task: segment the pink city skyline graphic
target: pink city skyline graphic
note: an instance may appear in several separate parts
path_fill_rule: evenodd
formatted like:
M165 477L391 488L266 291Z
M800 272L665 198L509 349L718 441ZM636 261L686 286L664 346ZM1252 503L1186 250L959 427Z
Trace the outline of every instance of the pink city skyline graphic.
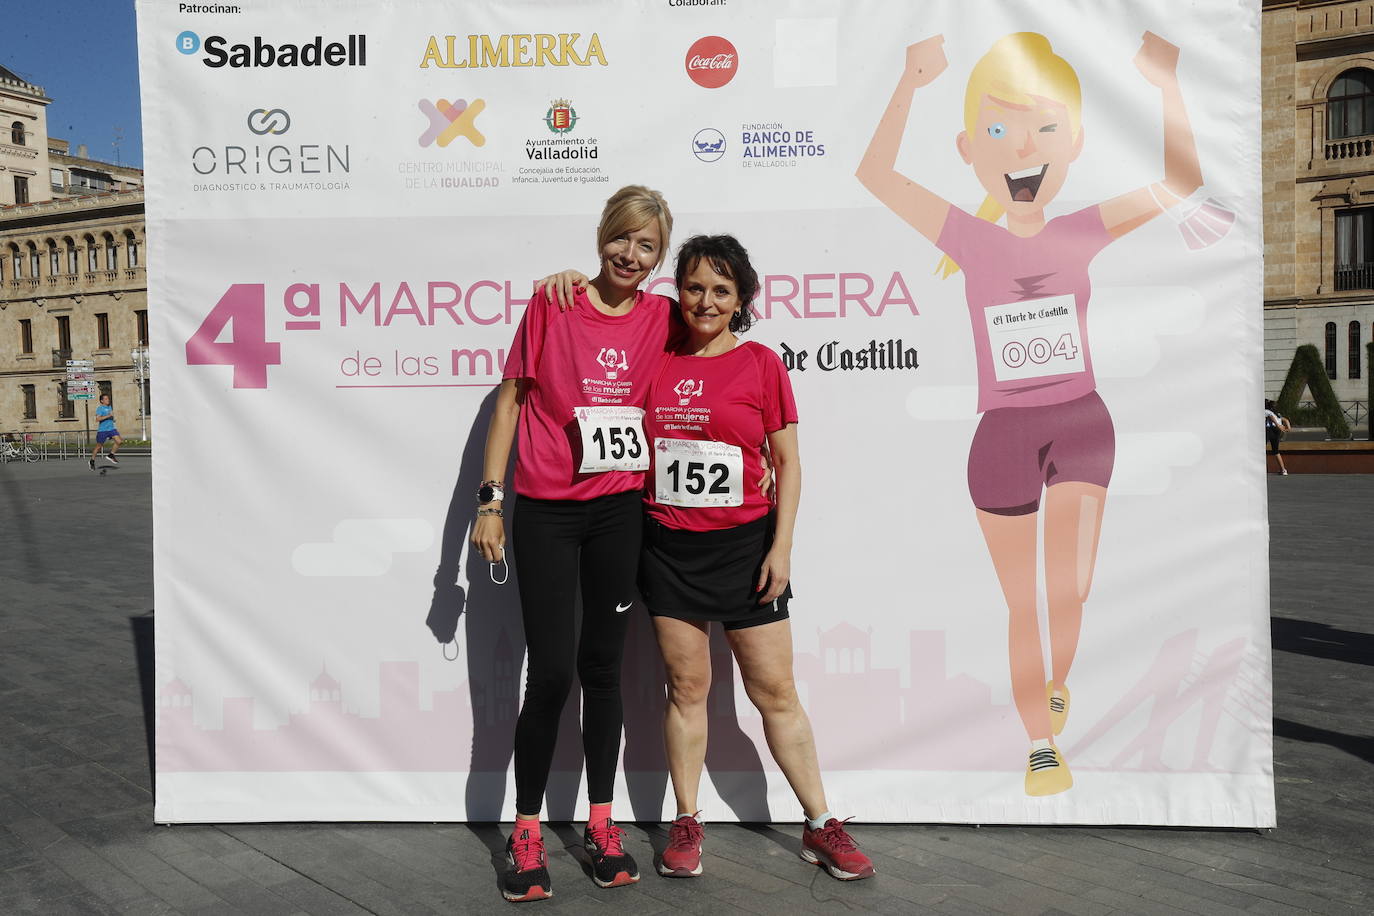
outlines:
M345 687L324 668L307 686L305 705L277 727L255 728L253 697L225 697L221 727L205 728L195 723L192 687L176 676L158 689L157 769L164 772L481 772L505 769L509 757L491 752L494 734L508 742L517 713L523 648L500 629L484 663L490 680L430 692L429 709L421 704L420 667L417 661L383 661L379 667L379 702L375 716L347 709ZM819 653L796 653L795 679L816 730L822 767L829 770L1018 771L1027 738L1011 703L993 703L991 687L965 674L947 675L943 631L912 631L907 634L909 685L902 686L902 669L870 666L873 632L844 623L820 633ZM1126 686L1098 722L1071 724L1059 743L1080 770L1242 773L1247 759L1214 761L1218 729L1227 715L1255 735L1267 736L1271 693L1267 666L1242 636L1203 651L1196 628L1165 639L1143 678ZM635 772L663 768L659 739L630 734L635 729L658 732L663 700L661 664L637 659L629 649L622 687L627 728L625 770ZM736 706L734 685L718 675L709 703L713 734L726 734L715 722L726 717L753 746L712 758L714 770L777 769L766 747L759 718L742 698ZM1137 723L1135 730L1104 765L1080 760L1129 719ZM1166 765L1165 742L1187 747L1185 728L1195 735L1188 765ZM568 772L570 758L560 753L554 772Z

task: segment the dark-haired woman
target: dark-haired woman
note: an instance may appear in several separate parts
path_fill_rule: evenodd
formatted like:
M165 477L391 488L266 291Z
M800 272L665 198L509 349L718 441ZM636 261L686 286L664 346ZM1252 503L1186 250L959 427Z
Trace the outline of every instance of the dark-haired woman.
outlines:
M703 831L696 799L707 745L707 698L711 681L709 641L711 623L722 624L748 695L761 714L769 748L801 804L806 817L801 855L844 881L872 876L873 866L827 807L810 722L800 703L793 678L793 650L788 613L790 558L801 483L796 427L797 411L786 371L779 357L767 347L737 338L753 321L748 307L759 281L744 248L731 236L696 236L684 243L677 256L676 277L685 332L649 389L644 424L653 444L639 585L652 619L667 671L668 699L664 720L665 742L677 808L659 871L674 878L700 875ZM776 508L755 486L746 485L744 470L758 466L765 443L771 452L777 496Z

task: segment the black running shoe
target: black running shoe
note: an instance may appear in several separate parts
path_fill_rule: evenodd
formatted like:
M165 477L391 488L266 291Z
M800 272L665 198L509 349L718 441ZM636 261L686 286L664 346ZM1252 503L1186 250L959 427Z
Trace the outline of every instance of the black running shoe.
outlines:
M550 877L546 865L545 847L541 837L531 838L528 830L523 830L518 837L513 835L507 840L506 855L509 866L503 878L503 896L507 901L522 902L549 898L553 896Z
M106 456L108 460L116 464L120 463L114 453L110 453Z
M635 859L623 850L623 831L609 818L595 826L589 824L584 832L584 846L592 860L594 881L602 888L621 886L638 882L639 876Z

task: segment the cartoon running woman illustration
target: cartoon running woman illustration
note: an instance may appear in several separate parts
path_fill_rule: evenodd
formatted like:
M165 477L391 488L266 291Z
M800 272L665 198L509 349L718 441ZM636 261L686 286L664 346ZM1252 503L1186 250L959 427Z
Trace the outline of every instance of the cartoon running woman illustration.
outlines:
M908 47L905 68L856 174L875 196L945 253L940 268L946 277L962 269L976 352L981 419L968 458L968 489L1008 606L1010 673L1014 701L1030 741L1024 791L1033 796L1053 795L1072 787L1072 775L1055 742L1069 715L1068 677L1078 644L1083 607L1091 586L1116 441L1111 416L1097 393L1087 332L1091 259L1109 243L1192 195L1202 183L1195 145L1177 78L1178 47L1147 31L1134 65L1163 94L1164 174L1162 181L1047 222L1045 209L1063 187L1070 165L1082 151L1081 92L1076 73L1041 34L1024 32L1004 36L976 63L969 78L957 148L988 194L973 216L894 169L914 92L935 80L948 66L939 35ZM1045 577L1052 670L1046 679L1036 605L1037 532L1043 491Z

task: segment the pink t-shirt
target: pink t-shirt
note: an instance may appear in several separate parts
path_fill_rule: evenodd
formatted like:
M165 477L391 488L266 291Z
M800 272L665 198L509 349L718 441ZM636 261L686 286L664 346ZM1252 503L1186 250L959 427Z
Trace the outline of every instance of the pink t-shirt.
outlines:
M768 434L798 421L796 405L786 368L772 349L749 341L714 357L672 355L650 387L646 408L646 429L654 446L645 507L650 517L669 528L696 531L718 530L738 526L760 518L771 509L759 486L762 450ZM697 505L674 505L664 500L693 502Z
M1040 406L1068 402L1096 389L1087 337L1087 309L1091 289L1088 267L1093 257L1112 240L1103 221L1097 205L1050 220L1036 236L1019 238L1004 228L951 206L937 245L962 268L975 345L979 386L979 412L1010 406Z
M582 440L575 414L577 407L643 407L647 389L665 358L673 300L639 290L634 308L624 316L605 316L580 292L572 309L565 312L551 305L541 290L529 303L516 334L503 377L533 379L519 418L519 445L515 476L515 491L533 498L586 500L643 487L644 472L613 470L582 474Z

